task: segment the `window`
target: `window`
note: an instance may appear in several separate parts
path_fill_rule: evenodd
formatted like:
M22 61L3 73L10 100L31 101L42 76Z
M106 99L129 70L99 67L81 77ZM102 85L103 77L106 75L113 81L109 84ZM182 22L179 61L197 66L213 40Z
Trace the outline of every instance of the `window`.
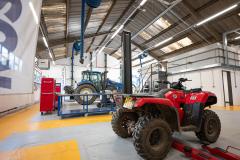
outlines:
M10 53L9 58L9 66L13 71L14 67L14 57L15 57L13 53Z
M100 79L99 74L95 73L93 73L91 77L91 80L94 82L98 82Z

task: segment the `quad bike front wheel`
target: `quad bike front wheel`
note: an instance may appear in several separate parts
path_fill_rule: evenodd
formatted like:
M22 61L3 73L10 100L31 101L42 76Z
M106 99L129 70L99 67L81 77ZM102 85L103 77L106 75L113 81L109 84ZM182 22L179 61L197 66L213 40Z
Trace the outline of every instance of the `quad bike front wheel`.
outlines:
M202 123L201 128L199 132L196 132L196 135L201 141L206 142L212 143L216 142L220 134L221 130L221 123L219 118L217 114L214 112L210 110L204 110L203 112Z
M113 131L119 136L123 138L127 138L132 136L131 129L132 128L134 128L134 126L137 121L138 117L136 113L130 112L125 112L125 110L123 109L118 109L114 114L113 112L111 123Z
M172 132L170 127L167 122L159 118L147 117L140 117L135 127L135 129L133 133L133 139L135 148L138 154L145 159L150 160L157 160L162 159L166 156L169 151L171 147L172 141Z
M97 92L95 88L92 85L84 84L82 85L81 85L76 88L74 93L77 94L92 94ZM74 96L74 98L79 104L84 105L88 104L89 105L91 104L96 100L97 96Z

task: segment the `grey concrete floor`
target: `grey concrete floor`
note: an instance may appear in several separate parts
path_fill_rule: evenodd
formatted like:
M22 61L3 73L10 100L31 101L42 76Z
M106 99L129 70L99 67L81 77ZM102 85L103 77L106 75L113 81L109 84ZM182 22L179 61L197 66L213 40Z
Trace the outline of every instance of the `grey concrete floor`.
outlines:
M19 148L25 146L32 146L36 145L52 143L66 140L75 139L77 140L79 146L79 150L81 157L81 159L86 160L139 160L141 159L137 154L132 143L132 138L123 139L114 134L112 130L110 122L106 123L100 123L77 126L50 129L46 130L37 131L14 134L9 137L3 141L0 141L0 151L7 151ZM220 147L225 148L229 145L240 147L240 112L235 111L216 111L220 118L222 123L222 129L221 134L219 139L216 143L211 145ZM198 148L200 148L200 144L194 133L189 132L187 133L175 133L174 136L184 141L191 146ZM171 149L166 159L169 160L186 159L183 154L173 149ZM58 118L54 115L39 116L41 114L37 114L33 119L33 121L41 121Z

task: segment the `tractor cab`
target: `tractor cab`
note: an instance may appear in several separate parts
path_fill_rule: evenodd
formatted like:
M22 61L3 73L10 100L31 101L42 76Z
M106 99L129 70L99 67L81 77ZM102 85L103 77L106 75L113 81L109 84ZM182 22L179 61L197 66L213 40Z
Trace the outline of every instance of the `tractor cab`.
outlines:
M101 89L102 73L100 72L94 71L90 71L86 70L88 71L83 71L82 74L82 81L80 82L89 82L93 83L97 90L100 90Z

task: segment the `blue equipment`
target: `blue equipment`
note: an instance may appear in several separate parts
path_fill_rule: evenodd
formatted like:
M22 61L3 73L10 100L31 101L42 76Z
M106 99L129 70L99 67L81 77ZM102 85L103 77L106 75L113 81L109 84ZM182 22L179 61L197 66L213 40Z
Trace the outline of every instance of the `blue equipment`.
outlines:
M87 5L93 8L96 8L100 6L101 2L101 0L86 0Z
M103 73L95 71L88 71L88 70L82 72L82 80L77 84L77 88L74 91L75 94L87 94L100 93L101 91L108 90L114 91L115 90L119 92L121 92L123 88L123 86L122 84L111 80L106 78L105 72ZM85 102L82 96L74 96L75 100L80 104L87 104L85 103L91 104L96 100L97 96L88 96L88 100L86 101Z
M138 56L138 57L140 61L140 65L142 69L142 59L146 58L148 55L148 53L146 52L144 52Z
M112 94L100 93L95 93L93 94L88 94L90 95L82 94L84 95L74 94L57 94L58 98L58 116L61 116L61 118L76 116L97 115L95 114L104 114L116 111L116 104ZM88 105L88 103L84 104L80 106L82 108L75 109L77 108L71 109L65 109L64 104L66 103L73 102L70 100L66 98L70 97L73 96L80 96L87 101L89 96L97 96L108 97L106 101L106 98L104 101L106 102L99 104L98 103L96 108L92 105Z
M80 51L80 59L79 61L82 65L84 62L84 40L85 24L85 11L86 7L85 4L86 6L86 2L88 6L92 8L96 8L100 6L101 2L101 0L82 0L81 11L81 30L80 39L80 43L78 43L77 50L78 51Z

